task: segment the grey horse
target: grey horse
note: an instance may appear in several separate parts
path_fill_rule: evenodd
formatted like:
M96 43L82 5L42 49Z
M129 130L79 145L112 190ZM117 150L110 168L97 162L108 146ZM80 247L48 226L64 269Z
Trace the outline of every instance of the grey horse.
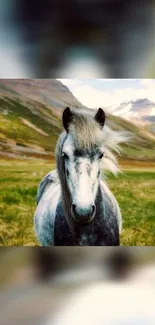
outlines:
M71 109L68 107L63 112L62 119L64 130L58 140L56 148L56 170L50 172L44 177L39 185L37 195L37 206L34 217L34 225L37 238L39 242L42 246L116 246L120 245L120 235L122 227L122 219L119 206L115 198L106 184L105 177L101 178L101 167L105 168L115 174L120 170L115 156L113 152L120 152L119 144L127 141L127 134L122 131L113 131L105 122L105 113L100 107L97 112L80 109Z

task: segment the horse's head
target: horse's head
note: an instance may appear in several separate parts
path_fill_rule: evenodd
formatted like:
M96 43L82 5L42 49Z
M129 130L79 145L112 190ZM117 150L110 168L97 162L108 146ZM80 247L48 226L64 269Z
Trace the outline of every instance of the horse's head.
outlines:
M98 189L100 174L100 163L104 154L102 146L102 129L104 125L105 119L104 111L100 108L97 112L95 116L87 116L70 110L70 108L66 108L63 113L63 117L62 118L64 127L67 133L66 139L63 144L61 153L63 162L65 176L68 189L69 189L71 201L71 213L74 220L78 223L88 223L92 221L95 215L96 209L95 201Z

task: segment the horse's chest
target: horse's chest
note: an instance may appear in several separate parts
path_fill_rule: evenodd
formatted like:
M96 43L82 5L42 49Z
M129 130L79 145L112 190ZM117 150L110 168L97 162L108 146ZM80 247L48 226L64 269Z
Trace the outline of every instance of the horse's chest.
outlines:
M108 221L102 219L100 221L98 217L96 217L93 222L89 225L84 226L74 225L74 236L71 231L67 222L64 215L61 202L58 205L56 212L54 232L54 244L57 246L111 246L115 246L120 244L119 239L119 233L116 218L110 217Z

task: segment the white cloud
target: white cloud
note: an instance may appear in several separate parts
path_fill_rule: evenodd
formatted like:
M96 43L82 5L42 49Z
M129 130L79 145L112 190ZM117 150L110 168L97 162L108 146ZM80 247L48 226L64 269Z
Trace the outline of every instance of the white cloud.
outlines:
M150 114L150 116L154 116L155 114L155 107L153 108L152 109L152 110Z
M73 88L77 86L82 84L84 82L82 80L78 79L68 79L64 78L58 79L58 78L56 79L62 82L62 83L71 88Z
M104 83L107 82L113 82L117 79L107 79L109 78L103 79L104 78L100 79L96 79L99 81L103 83L104 81ZM120 80L122 79L118 79L116 80Z
M147 87L145 88L150 88L155 87L155 80L153 79L141 79L140 82L141 85Z
M90 108L96 108L96 107L105 105L108 106L110 100L111 94L107 92L103 92L96 89L90 86L86 85L81 85L83 86L76 87L73 91L73 93L82 103Z
M100 91L88 85L82 85L75 87L73 90L73 94L85 105L91 108L94 108L99 106L103 106L107 107L112 106L116 106L120 105L120 103L134 99L139 98L139 93L134 89L128 89L118 90L116 89L110 92L106 91Z
M91 108L98 107L98 106L107 107L111 107L111 110L118 106L123 102L125 102L133 100L146 98L150 100L151 101L155 102L155 87L143 89L130 88L124 89L115 89L112 91L107 92L103 91L100 91L90 86L85 85L81 85L73 89L73 94L85 105Z
M123 102L127 102L133 100L146 98L151 101L155 103L155 80L145 79L139 80L139 88L126 88L118 89L117 87L113 88L112 83L109 91L104 91L104 84L107 80L109 82L115 79L97 79L103 82L103 91L99 90L95 87L89 85L89 80L85 79L58 79L66 84L81 103L90 108L97 108L100 106L104 108L108 108L112 112L116 108ZM128 114L130 108L126 106L125 111L120 110L119 114ZM116 85L116 79L115 82ZM120 82L119 85L120 88Z
M119 116L123 115L121 116L125 115L129 115L132 104L130 103L128 104L124 107L119 110L116 111L116 115L121 115Z

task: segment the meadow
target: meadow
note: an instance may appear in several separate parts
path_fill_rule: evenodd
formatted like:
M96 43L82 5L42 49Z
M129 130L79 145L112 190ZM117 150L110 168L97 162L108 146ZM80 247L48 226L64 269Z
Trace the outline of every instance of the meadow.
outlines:
M36 206L36 195L39 182L46 173L55 168L54 161L46 161L39 159L41 160L0 160L0 242L0 246L17 246L21 245L28 246L32 246L39 245L35 237L33 226L33 216ZM133 163L129 165L125 164L123 166L123 174L120 174L116 177L108 174L108 182L109 186L119 203L122 212L123 220L123 229L121 237L121 245L155 245L155 168L151 165L145 164L140 166Z

